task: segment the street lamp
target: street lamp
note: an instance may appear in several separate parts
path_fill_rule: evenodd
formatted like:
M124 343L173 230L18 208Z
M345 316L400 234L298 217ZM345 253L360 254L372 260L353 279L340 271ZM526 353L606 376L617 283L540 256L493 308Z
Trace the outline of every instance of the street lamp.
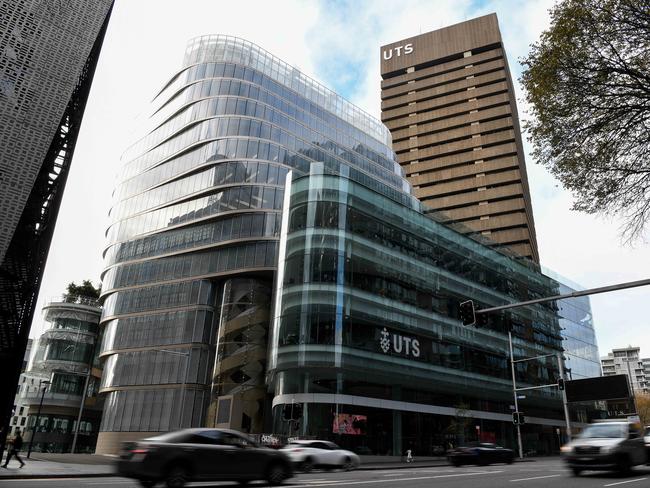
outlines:
M186 358L184 370L183 375L183 379L181 391L181 407L179 423L179 429L182 428L182 424L183 420L185 399L184 400L185 386L186 384L188 367L190 359L190 352L181 352L172 350L162 349L155 349L155 351L174 355L185 356Z
M41 393L40 401L36 419L34 426L32 430L32 434L28 450L27 457L29 460L31 453L34 439L37 431L40 418L43 401L45 392L47 388L52 382L45 380L47 381L39 380L39 390L43 386Z

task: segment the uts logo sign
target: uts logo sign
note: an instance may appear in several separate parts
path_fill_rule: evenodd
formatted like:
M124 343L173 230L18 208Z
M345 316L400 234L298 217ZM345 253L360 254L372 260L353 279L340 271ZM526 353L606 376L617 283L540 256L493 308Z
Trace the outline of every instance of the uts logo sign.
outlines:
M380 334L381 336L379 343L381 350L386 354L392 351L392 352L415 358L420 358L420 345L418 340L413 338L400 335L401 334L391 333L384 327Z
M413 45L410 43L403 46L397 46L393 48L383 51L383 59L388 60L392 58L394 53L398 57L402 55L402 53L405 55L411 54L413 51Z

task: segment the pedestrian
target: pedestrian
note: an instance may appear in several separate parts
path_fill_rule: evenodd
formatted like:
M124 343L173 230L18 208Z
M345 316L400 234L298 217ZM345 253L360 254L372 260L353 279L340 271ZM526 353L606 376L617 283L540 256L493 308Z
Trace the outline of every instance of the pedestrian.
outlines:
M409 449L407 451L407 460L406 458L407 463L409 463L413 462L412 451L413 450Z
M14 456L21 464L20 468L24 467L25 463L23 461L19 456L18 453L22 447L23 443L23 439L21 433L19 429L17 429L16 434L12 443L12 447L8 452L5 464L1 467L6 468L12 456Z

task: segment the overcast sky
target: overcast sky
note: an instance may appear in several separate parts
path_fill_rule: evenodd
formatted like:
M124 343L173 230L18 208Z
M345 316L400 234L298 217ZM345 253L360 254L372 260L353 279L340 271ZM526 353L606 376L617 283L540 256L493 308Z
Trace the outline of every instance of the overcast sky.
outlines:
M472 2L463 0L393 1L283 1L117 0L107 33L86 111L50 252L37 310L48 300L64 292L67 282L88 279L99 283L111 195L123 150L143 134L150 99L180 66L187 40L198 35L222 33L239 36L255 43L312 76L379 118L379 46L492 12L497 13L513 77L522 72L518 61L548 25L550 1L521 0ZM542 265L588 288L650 277L650 244L639 243L636 248L622 246L618 233L620 221L570 212L572 198L544 168L527 156L527 165ZM649 287L593 296L592 305L601 356L613 348L640 345L644 356L650 357ZM520 118L526 119L526 109L519 84L516 84ZM41 332L42 322L38 311L31 336Z

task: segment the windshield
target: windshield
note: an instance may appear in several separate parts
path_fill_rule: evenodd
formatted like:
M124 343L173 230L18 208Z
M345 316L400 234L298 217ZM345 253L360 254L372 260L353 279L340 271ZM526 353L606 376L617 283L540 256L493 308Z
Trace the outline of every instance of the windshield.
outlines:
M623 438L627 437L627 425L623 424L592 424L585 428L580 437L583 438Z

